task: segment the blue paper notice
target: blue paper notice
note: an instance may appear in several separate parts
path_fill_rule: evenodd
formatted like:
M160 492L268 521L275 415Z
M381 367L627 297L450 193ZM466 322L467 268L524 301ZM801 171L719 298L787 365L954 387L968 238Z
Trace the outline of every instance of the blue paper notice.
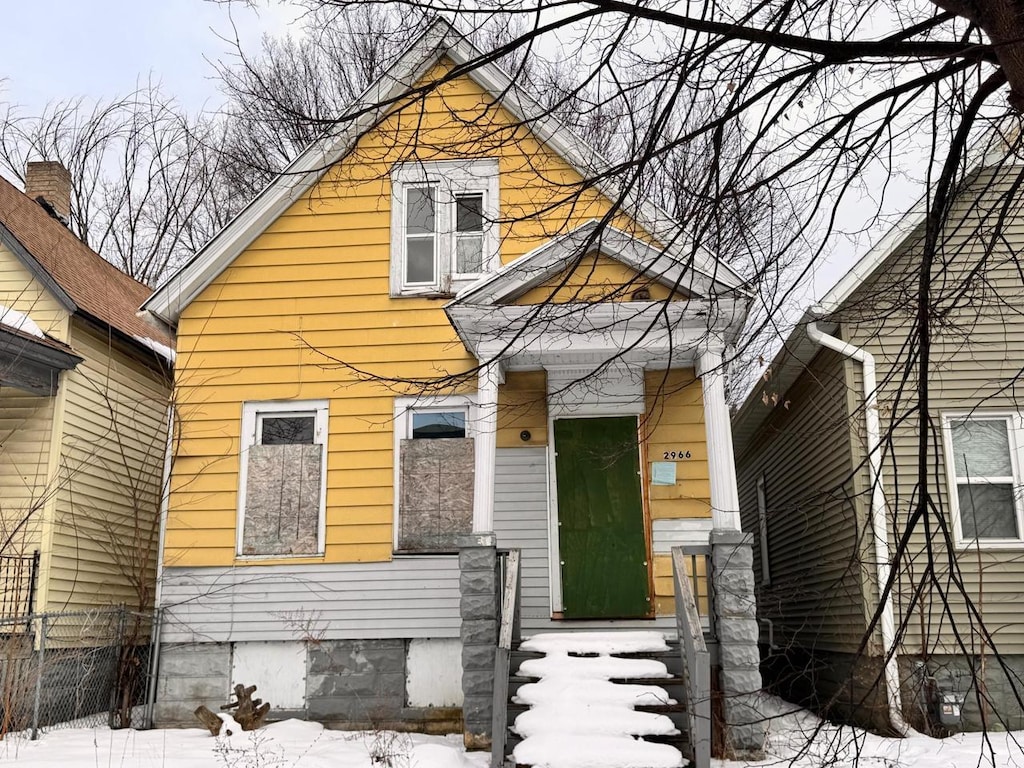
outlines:
M671 486L676 484L676 462L652 462L651 471L652 485L665 486Z

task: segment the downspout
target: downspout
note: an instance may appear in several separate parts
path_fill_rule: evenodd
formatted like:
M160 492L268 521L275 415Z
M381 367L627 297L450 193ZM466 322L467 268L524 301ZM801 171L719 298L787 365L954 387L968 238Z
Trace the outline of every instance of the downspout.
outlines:
M860 363L862 367L862 380L865 416L866 445L871 492L870 503L870 518L876 562L876 577L880 597L891 576L890 555L888 545L887 507L882 487L881 472L881 433L878 412L875 358L867 351L822 332L815 319L806 324L807 335L815 343ZM892 727L902 736L908 736L911 730L903 718L902 712L892 588L880 606L880 626L884 655L884 677L889 718ZM811 307L811 317L819 317L825 312L819 307Z

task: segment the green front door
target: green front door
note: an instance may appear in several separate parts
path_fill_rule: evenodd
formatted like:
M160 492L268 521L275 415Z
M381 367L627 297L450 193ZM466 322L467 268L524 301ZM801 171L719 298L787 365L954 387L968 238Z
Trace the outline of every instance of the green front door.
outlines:
M554 435L559 547L561 570L563 616L567 618L632 618L647 616L650 610L636 417L615 417L604 418L558 419L554 421Z

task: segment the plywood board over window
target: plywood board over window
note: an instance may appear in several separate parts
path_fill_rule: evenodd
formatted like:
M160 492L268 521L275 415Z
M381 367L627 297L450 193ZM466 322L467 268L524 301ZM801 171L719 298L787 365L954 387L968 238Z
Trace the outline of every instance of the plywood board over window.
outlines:
M441 551L457 549L457 537L472 531L475 451L473 438L442 438L438 439L405 439L400 441L401 461L401 491L399 549L414 551Z
M248 473L242 555L266 555L275 554L290 555L316 553L317 549L322 469L322 451L320 445L255 445L248 450Z
M242 456L240 526L238 554L244 557L304 556L322 554L323 548L327 414L327 404L322 401L247 402L243 409L243 432L244 443Z

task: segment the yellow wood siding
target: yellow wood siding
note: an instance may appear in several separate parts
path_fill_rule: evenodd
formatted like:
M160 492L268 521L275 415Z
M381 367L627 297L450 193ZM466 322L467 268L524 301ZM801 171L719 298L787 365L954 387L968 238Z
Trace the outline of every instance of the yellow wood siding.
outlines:
M682 298L667 287L649 277L641 275L622 263L597 254L589 254L576 265L523 294L512 303L523 305L550 303L649 300L661 301ZM646 288L649 297L633 299L633 293Z
M175 565L227 565L235 561L241 403L272 399L329 399L325 561L332 562L384 560L392 556L393 396L421 388L365 380L364 374L401 379L433 379L470 370L475 362L466 353L442 311L443 299L389 298L390 208L389 168L396 162L410 158L411 147L422 161L453 157L456 152L499 158L502 220L501 259L507 263L552 237L606 212L610 204L594 192L578 192L579 177L566 163L536 141L465 76L392 117L360 140L355 150L264 232L182 313L178 330L177 400L180 420L180 444L172 484L164 562ZM505 421L503 444L520 430ZM475 391L475 375L460 383L463 391ZM629 232L630 222L616 220L615 225Z
M75 610L123 602L138 609L151 604L162 475L166 443L165 420L170 388L165 374L126 354L126 346L80 320L72 320L70 343L86 360L64 377L65 403L57 498L50 538L46 610Z
M647 464L646 481L650 483L650 462L669 461L676 464L676 484L671 486L649 486L649 506L652 519L709 518L711 514L708 463L701 383L695 376L692 369L678 369L667 371L648 371L645 377L647 404L641 430L644 440Z
M40 548L45 507L54 489L48 478L49 459L54 410L54 399L29 394L13 388L1 387L0 392L0 553L7 555L27 555Z
M511 372L507 374L505 382L499 389L497 434L496 439L498 448L512 448L547 444L547 423L546 378L544 370L533 372ZM522 440L521 434L524 430L530 432L530 438L526 441Z
M656 611L657 616L675 616L675 590L671 555L654 555L654 580ZM707 566L707 561L703 556L692 559L688 557L685 560L691 587L695 594L699 614L703 617L709 616ZM696 578L693 577L696 570Z
M14 309L27 315L46 333L61 341L67 341L67 325L69 315L13 253L4 246L0 244L0 305Z

